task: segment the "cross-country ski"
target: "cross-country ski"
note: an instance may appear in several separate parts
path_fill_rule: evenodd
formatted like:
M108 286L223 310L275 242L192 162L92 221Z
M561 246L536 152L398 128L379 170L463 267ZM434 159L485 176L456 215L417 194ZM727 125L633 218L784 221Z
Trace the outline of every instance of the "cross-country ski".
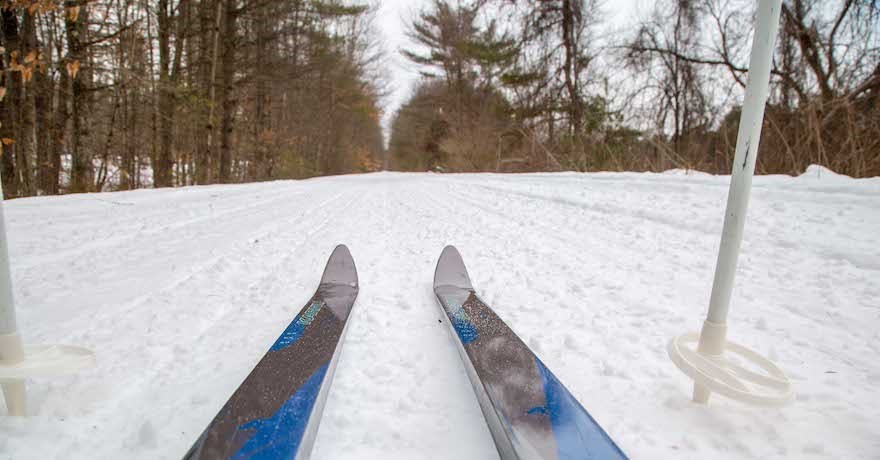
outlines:
M446 315L447 321L501 458L505 460L532 459L560 460L581 459L625 459L625 455L602 428L556 377L528 347L476 294L460 254L454 246L448 246L443 251L437 264L434 279L434 292Z
M184 458L188 460L211 459L254 459L273 460L310 458L313 444L341 350L348 322L358 291L358 280L355 264L347 247L340 245L331 253L317 291L227 402Z

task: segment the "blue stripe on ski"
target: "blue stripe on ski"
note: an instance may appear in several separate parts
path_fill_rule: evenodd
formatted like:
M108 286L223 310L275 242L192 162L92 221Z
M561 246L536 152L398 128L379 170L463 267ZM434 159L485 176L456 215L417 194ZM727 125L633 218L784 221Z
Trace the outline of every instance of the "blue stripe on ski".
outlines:
M329 361L316 371L270 418L251 421L240 426L237 431L247 431L256 430L253 434L237 452L229 458L235 460L270 460L291 459L295 456L303 437L308 422L309 416L318 396L322 382L329 366Z
M538 413L549 415L559 460L576 459L626 459L625 455L583 407L542 362L536 356L535 363L542 380L547 403L546 407L537 407L527 411L531 414Z
M302 314L289 324L289 325L276 341L270 349L270 351L276 351L287 347L299 340L305 329L314 319L324 304L322 301L316 301L311 304Z
M465 345L475 340L478 336L477 330L464 310L460 302L451 297L446 299L451 315L451 321L454 328L461 341Z

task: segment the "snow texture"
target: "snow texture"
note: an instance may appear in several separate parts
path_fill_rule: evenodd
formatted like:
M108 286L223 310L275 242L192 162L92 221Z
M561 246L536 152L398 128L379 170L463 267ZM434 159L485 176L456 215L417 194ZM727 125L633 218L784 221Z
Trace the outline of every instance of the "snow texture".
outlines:
M20 327L28 343L71 343L96 350L99 366L74 377L29 382L29 418L0 417L0 459L180 458L315 290L325 262L336 243L348 244L357 263L361 288L315 446L314 459L486 459L498 456L431 289L433 268L445 244L458 245L478 292L551 369L629 455L635 458L877 458L880 453L880 349L880 179L854 180L814 166L801 177L756 177L730 319L730 338L769 356L793 377L797 400L783 409L756 409L715 397L707 408L689 403L691 384L665 356L669 338L700 327L707 307L729 178L692 172L498 175L378 174L295 181L21 199L5 203Z

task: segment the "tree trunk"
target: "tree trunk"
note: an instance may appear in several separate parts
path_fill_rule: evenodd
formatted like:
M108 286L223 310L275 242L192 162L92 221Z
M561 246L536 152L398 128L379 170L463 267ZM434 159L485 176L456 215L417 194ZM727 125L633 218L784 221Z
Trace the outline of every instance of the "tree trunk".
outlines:
M253 138L252 144L254 151L253 165L248 172L249 177L254 180L265 180L270 178L269 173L268 142L263 136L269 129L271 105L269 101L267 76L263 71L255 75L254 113ZM268 68L267 57L269 50L267 44L267 37L271 32L266 10L257 11L256 33L255 68L262 69Z
M19 51L21 43L19 32L19 23L16 10L9 8L0 8L0 13L2 17L0 24L2 34L0 43L5 50L3 58L0 62L0 74L2 78L0 86L6 89L5 97L0 106L0 136L4 141L0 158L0 175L2 175L4 197L10 198L18 196L18 183L15 168L15 156L17 152L16 143L6 144L6 139L16 140L17 132L18 109L21 105L21 98L22 88L20 72L14 72L6 69L5 62L11 62L11 53Z
M52 186L51 194L60 194L61 157L67 143L67 126L69 118L70 77L65 68L62 39L56 36L55 40L57 69L59 77L56 93L55 110L53 118L53 123L49 159L51 166L49 173ZM55 14L52 12L52 20L53 28L56 21Z
M71 157L71 178L69 190L74 193L87 192L92 189L94 169L91 163L91 156L84 142L88 137L89 133L86 117L88 110L88 79L89 72L86 51L86 42L87 6L76 0L67 0L64 5L69 9L80 8L75 21L71 21L71 14L65 15L65 21L69 54L68 67L72 83L70 116L72 120L72 129L70 133Z
M19 110L19 138L16 153L16 171L19 184L19 196L31 196L35 194L35 176L31 166L38 157L38 149L36 127L35 94L38 89L37 82L33 77L40 74L39 68L35 68L30 74L30 81L25 81L22 75L22 94L21 100L22 104ZM37 55L38 50L35 19L33 15L25 11L22 15L23 19L22 26L22 41L21 56Z
M170 40L172 21L169 0L158 0L157 20L159 55L159 81L158 90L159 94L158 113L159 128L158 126L159 146L153 165L154 187L158 188L172 186L173 159L172 154L172 129L173 125L174 95L170 77L171 55Z
M189 0L180 0L178 4L179 13L177 17L175 33L175 38L174 57L171 70L170 81L172 85L172 89L171 108L169 116L172 122L172 127L176 127L178 102L178 96L179 84L182 72L182 58L189 33L190 17L190 4ZM177 185L186 185L186 177L183 173L179 175ZM185 166L185 162L179 158L173 157L178 163ZM171 134L173 139L174 133Z
M201 83L203 102L202 120L204 129L197 151L196 166L196 182L200 184L210 183L213 177L212 170L214 163L215 106L216 102L216 75L219 53L219 39L222 15L223 0L214 0L214 2L204 1L201 14L201 36L200 48L202 79Z
M52 111L52 99L53 83L42 70L38 69L34 73L31 92L33 96L34 121L35 171L35 192L39 195L44 195L57 193L57 181L52 173L51 146L53 134L51 117ZM40 44L38 40L35 19L31 16L29 20L27 35L30 49L40 50ZM51 53L43 53L43 59L48 69L50 63L45 61L51 60Z
M231 143L236 105L234 94L235 52L237 44L236 26L237 8L235 0L226 0L223 43L221 84L220 88L222 93L222 111L220 131L219 170L219 182L224 183L230 182L232 148Z
M578 83L579 76L577 71L578 65L577 21L571 0L562 0L562 20L563 42L565 53L564 73L565 75L565 84L569 97L569 111L571 135L576 136L581 136L582 122L581 104Z

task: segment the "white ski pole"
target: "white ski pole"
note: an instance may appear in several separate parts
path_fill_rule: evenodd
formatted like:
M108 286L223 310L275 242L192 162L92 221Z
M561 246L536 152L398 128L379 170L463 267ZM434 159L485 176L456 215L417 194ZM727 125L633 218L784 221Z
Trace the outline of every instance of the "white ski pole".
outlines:
M791 398L790 383L782 371L771 362L742 346L727 342L727 319L741 244L769 88L769 82L773 53L778 30L782 0L759 0L748 73L748 80L743 104L722 234L708 313L699 336L689 334L674 339L669 345L669 356L678 367L694 380L694 402L706 404L712 391L732 398L760 405L777 405L787 403ZM725 351L732 352L763 370L766 374L759 374L741 367L724 357ZM686 343L693 341L698 342L695 353Z
M95 364L94 354L89 350L77 347L59 345L41 346L25 348L17 327L8 249L7 233L5 227L5 213L2 189L2 181L0 181L0 388L3 392L8 414L15 416L22 416L26 414L26 392L25 379L32 377L50 377L70 374Z

